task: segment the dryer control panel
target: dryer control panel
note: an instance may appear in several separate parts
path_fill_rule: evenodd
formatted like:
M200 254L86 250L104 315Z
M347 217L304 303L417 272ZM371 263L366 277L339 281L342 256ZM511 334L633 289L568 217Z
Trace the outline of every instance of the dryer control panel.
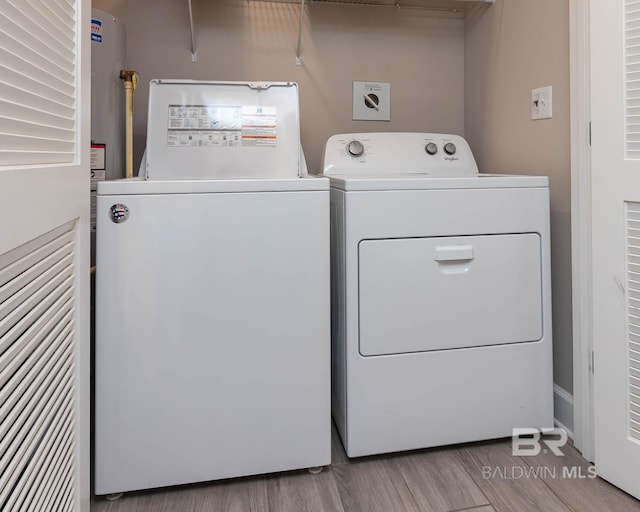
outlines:
M335 135L329 138L326 144L322 168L325 175L356 175L360 173L411 174L458 175L474 175L479 172L469 145L464 138L456 135L425 133L353 133Z

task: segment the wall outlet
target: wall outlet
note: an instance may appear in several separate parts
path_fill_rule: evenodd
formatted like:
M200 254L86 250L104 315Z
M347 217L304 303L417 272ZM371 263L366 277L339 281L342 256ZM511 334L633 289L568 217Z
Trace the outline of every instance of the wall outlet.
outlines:
M552 118L552 86L546 86L548 87L537 88L532 90L531 107L531 116L532 120L548 119Z
M390 121L390 83L368 82L361 82L353 81L353 120L371 120Z

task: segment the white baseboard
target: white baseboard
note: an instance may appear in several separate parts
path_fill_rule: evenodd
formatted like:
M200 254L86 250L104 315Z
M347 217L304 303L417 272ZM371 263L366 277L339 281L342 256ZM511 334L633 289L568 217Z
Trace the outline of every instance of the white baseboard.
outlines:
M574 426L573 415L573 396L568 392L556 384L554 384L554 418L556 426L567 431L570 438L573 438L573 430Z

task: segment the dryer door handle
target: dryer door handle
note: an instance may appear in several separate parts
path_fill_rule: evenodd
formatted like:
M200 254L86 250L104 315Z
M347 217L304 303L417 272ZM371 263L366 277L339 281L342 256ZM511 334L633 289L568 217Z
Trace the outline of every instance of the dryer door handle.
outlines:
M474 260L473 246L469 245L456 245L454 246L437 246L435 249L435 261L438 262L465 261Z

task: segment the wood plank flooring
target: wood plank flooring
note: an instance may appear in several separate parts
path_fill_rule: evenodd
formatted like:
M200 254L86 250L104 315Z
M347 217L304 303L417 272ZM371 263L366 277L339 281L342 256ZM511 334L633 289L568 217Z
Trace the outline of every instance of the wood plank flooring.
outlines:
M111 502L99 497L92 501L92 512L405 512L640 512L640 502L599 478L588 478L589 464L570 445L563 448L564 458L542 453L535 457L512 457L510 439L348 460L334 428L332 455L333 464L317 476L302 470L264 476L244 478L151 491L129 493L119 500Z

